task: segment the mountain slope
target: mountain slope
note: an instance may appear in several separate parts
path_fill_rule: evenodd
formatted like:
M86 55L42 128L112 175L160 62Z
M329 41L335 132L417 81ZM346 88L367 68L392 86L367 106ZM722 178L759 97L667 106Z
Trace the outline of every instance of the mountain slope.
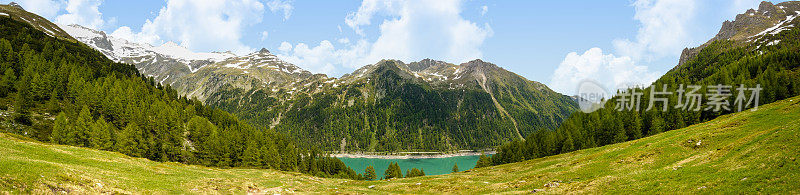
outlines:
M556 128L560 122L576 109L577 105L568 97L554 92L542 84L530 81L490 63L477 60L459 65L430 60L408 63L395 60L384 60L372 65L368 65L338 79L329 78L324 75L296 74L287 80L274 76L263 79L252 79L220 87L218 91L205 98L210 105L235 113L255 123L273 127L282 132L287 132L299 139L317 143L324 143L325 150L351 151L444 151L464 149L480 149L492 147L509 140L519 138L535 131ZM213 69L213 73L221 73L226 75L188 77L187 83L199 83L206 79L226 78L216 83L249 78L264 78L253 74L252 65L246 65L247 70ZM203 69L222 66L214 64ZM243 82L244 86L234 85ZM205 72L201 70L194 74Z
M630 89L643 94L638 98L620 95L610 98L603 108L592 113L575 113L553 132L544 132L534 133L531 137L534 141L509 143L500 148L500 152L493 157L494 164L514 162L610 144L633 140L711 120L722 115L753 108L756 104L764 104L800 95L800 38L800 20L795 20L800 14L800 1L791 1L774 5L768 2L762 3L758 11L750 10L745 15L739 15L735 22L726 22L719 36L728 39L714 40L698 48L698 52L664 75L647 88ZM629 104L637 99L641 109L621 109L623 104ZM689 104L689 97L700 97L699 101ZM718 104L714 104L713 97L720 97ZM672 92L668 94L653 94L661 91ZM653 98L666 99L667 103L651 98L651 94ZM663 104L668 111L660 111ZM622 98L626 98L629 102L621 103ZM652 103L655 109L647 110ZM692 92L694 86L698 86L696 92Z
M763 106L757 111L749 111L723 116L711 121L637 140L511 164L476 169L454 174L375 181L359 181L320 178L270 170L238 169L218 169L172 163L159 163L137 158L132 158L116 153L66 146L44 144L17 138L8 134L0 134L0 175L0 191L46 193L60 192L87 193L229 193L241 192L262 193L306 193L310 192L337 193L524 193L532 192L561 193L649 193L670 192L693 193L799 193L800 154L796 148L800 146L800 101L800 97L796 97Z
M727 21L723 22L722 26L717 35L705 43L697 47L684 49L681 54L677 68L681 66L687 61L693 58L705 47L716 41L726 40L736 42L740 44L746 44L757 40L769 35L775 35L785 30L795 27L793 23L800 12L800 5L796 2L785 2L775 5L767 1L762 1L757 10L750 9L743 13L736 16L734 21Z
M148 44L133 43L126 40L108 35L104 32L95 30L75 24L59 26L64 30L81 42L97 50L116 62L135 65L141 73L152 77L161 84L171 84L188 74L192 73L207 65L230 58L235 57L235 55L229 52L223 53L216 52L208 53L197 53L189 50L172 42L167 42L160 46L152 46Z
M60 28L55 24L44 18L35 14L30 13L24 10L22 7L15 3L12 2L7 5L0 4L0 17L9 17L14 20L30 24L36 29L43 32L48 35L52 37L56 37L63 40L68 40L74 42L76 41L72 36L65 31Z

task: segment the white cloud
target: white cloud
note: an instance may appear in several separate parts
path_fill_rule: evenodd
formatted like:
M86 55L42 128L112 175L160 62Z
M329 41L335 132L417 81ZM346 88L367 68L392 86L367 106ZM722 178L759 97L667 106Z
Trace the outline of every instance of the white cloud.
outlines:
M286 52L290 52L292 48L292 44L291 44L287 42L282 42L278 49L280 51L286 53Z
M336 67L345 64L358 64L360 57L366 55L370 45L366 40L359 40L358 42L351 44L346 48L342 49L336 49L330 41L324 40L314 47L310 47L304 43L299 43L293 47L289 42L282 42L281 46L277 49L281 52L277 54L279 58L296 65L304 69L317 73L333 74L338 73Z
M638 85L648 85L657 79L660 74L650 71L647 66L639 66L629 57L617 57L612 54L604 54L601 48L592 48L581 54L574 52L568 54L553 74L549 86L556 91L568 95L575 95L580 82L587 80L591 80L602 85L613 94L616 89L625 88Z
M263 31L261 34L261 40L263 41L267 39L269 35L268 31Z
M161 9L155 19L146 21L140 32L135 33L131 31L129 27L124 26L114 31L113 35L128 38L132 41L159 45L167 41L179 42L183 46L195 51L212 51L229 50L240 55L254 50L241 42L242 35L245 27L259 23L264 12L264 5L257 0L218 1L214 0L168 0L165 7Z
M634 19L640 22L641 26L638 30L635 40L623 39L614 40L613 45L619 55L632 57L635 60L645 60L650 61L667 56L677 56L683 48L687 47L692 38L689 29L693 25L692 22L697 12L696 7L698 2L694 0L638 0L633 3L635 10Z
M485 5L481 7L481 11L480 13L482 16L488 13L488 6L485 6Z
M275 13L279 12L283 12L284 16L284 20L288 20L290 17L292 13L293 7L290 1L273 0L267 3L267 5L271 12Z
M343 40L338 41L346 47L337 49L328 41L324 41L318 46L305 50L308 46L302 43L297 44L292 52L285 52L282 56L295 59L289 61L297 64L302 67L321 66L313 64L317 59L321 59L322 64L329 64L342 66L348 68L356 68L369 64L375 63L382 59L396 59L406 61L413 61L430 58L457 63L464 62L482 57L481 47L485 39L493 35L493 31L488 24L480 25L465 19L461 15L461 0L440 0L436 1L416 0L392 0L388 1L370 0L364 0L358 10L346 16L345 23L362 37L357 41ZM380 25L376 26L379 33L375 41L369 42L363 28L370 27L371 21L379 16L385 17ZM325 70L324 68L315 67L310 69Z
M54 19L63 6L63 2L59 1L49 0L21 0L16 2L21 6L27 11L34 13L50 20ZM9 3L9 1L5 3Z
M105 22L102 18L102 15L99 11L99 7L103 0L70 0L66 2L66 7L65 9L67 13L56 17L55 22L62 24L77 24L91 28L96 29L102 28L105 24Z

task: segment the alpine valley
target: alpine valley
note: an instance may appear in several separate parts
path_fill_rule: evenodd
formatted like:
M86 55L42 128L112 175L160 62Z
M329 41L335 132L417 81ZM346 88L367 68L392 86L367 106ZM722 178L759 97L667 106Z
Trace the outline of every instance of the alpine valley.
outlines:
M251 123L268 127L286 133L303 142L322 143L325 150L366 152L443 151L488 149L514 139L520 139L536 131L554 129L573 112L577 110L577 103L569 97L553 91L543 84L525 79L494 64L477 59L458 65L429 59L407 63L396 60L384 60L361 68L339 78L333 78L323 74L315 74L283 61L266 49L238 57L230 52L196 53L171 42L155 47L150 45L133 43L109 35L103 32L76 25L61 26L72 36L118 62L132 64L143 74L151 76L159 83L171 86L181 94L235 114Z
M683 50L675 66L646 88L627 89L640 91L641 102L654 101L656 91L681 91L686 84L704 88L692 96L711 99L713 86L733 85L730 96L713 98L718 102L731 102L729 109L618 110L631 102L622 92L610 98L593 113L578 112L577 99L557 93L541 83L529 80L480 58L459 65L430 59L413 62L384 59L337 78L310 72L283 60L265 48L242 56L227 52L197 53L171 42L158 46L135 43L78 25L57 25L12 3L0 7L0 193L41 194L165 194L270 193L387 194L608 193L617 194L700 193L743 194L800 194L800 74L800 1L788 1L775 4L766 1L726 22L708 42ZM434 171L402 166L395 159L383 158L387 168L363 164L355 171L341 158L330 157L333 152L380 154L453 152L460 150L497 150L493 155L471 156L470 165L460 161ZM690 104L681 102L684 94L661 92L659 106L676 109ZM746 91L758 102L737 109L734 102L745 102L734 95ZM421 159L401 159L407 164ZM376 170L384 173L379 180Z

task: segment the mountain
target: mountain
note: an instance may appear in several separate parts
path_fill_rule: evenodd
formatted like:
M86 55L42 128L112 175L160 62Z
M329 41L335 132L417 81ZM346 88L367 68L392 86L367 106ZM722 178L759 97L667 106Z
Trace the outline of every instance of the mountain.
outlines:
M556 93L540 83L531 81L492 64L478 60L458 65L428 59L418 62L406 63L395 60L384 60L375 64L365 66L338 79L318 74L314 75L306 72L271 71L266 75L253 69L262 65L241 61L211 65L187 77L186 83L225 83L215 92L204 97L209 104L234 113L255 123L272 127L282 132L287 132L299 139L323 144L325 150L352 151L445 151L463 149L480 149L494 147L506 141L523 137L531 132L556 128L561 121L576 110L577 104L566 96ZM233 64L240 68L221 68ZM176 88L182 88L180 84L176 83Z
M525 79L494 64L478 60L458 65L429 59L408 63L395 60L384 60L375 64L365 66L340 78L333 78L323 74L314 74L282 60L265 49L241 56L224 53L194 53L170 43L157 47L127 42L104 33L75 25L63 27L80 41L98 50L119 62L134 64L142 73L153 76L157 82L169 85L181 94L233 113L253 123L286 132L298 139L314 143L322 143L325 150L368 151L436 151L490 148L513 139L520 139L535 131L553 129L570 114L577 110L577 104L569 97L556 93L543 84Z
M756 105L769 103L800 95L800 31L800 20L795 19L800 15L800 1L791 1L777 4L762 2L757 10L750 10L737 16L735 21L726 21L718 34L708 42L698 47L685 50L678 65L653 83L651 87L632 89L642 94L639 99L641 108L636 110L619 109L626 103L635 102L633 96L615 96L608 100L602 109L591 113L577 113L570 116L553 132L542 131L534 133L524 141L516 141L503 145L492 159L494 164L503 164L554 155L567 152L639 139L711 120L726 114L738 112L752 112ZM653 99L654 110L647 110L652 98L667 99L667 104ZM701 97L694 105L688 103L690 97ZM694 96L688 94L694 91L690 86L699 86ZM660 108L664 105L668 110L663 112ZM665 91L669 94L654 94Z
M737 42L741 44L746 44L762 38L766 35L775 35L781 32L789 29L795 27L793 22L800 12L800 4L796 2L784 2L776 5L767 1L762 1L757 10L749 9L744 13L737 15L734 21L724 21L721 28L717 34L707 42L697 47L684 49L679 59L679 62L676 68L681 66L688 60L692 58L704 48L715 41L722 40L727 40Z
M8 17L14 20L30 24L36 29L43 32L49 36L54 37L64 40L76 41L68 32L67 32L58 27L59 26L42 17L32 13L25 11L22 7L12 1L10 4L4 5L0 4L0 17Z
M177 80L171 84L182 93L208 103L218 102L218 99L208 100L209 96L218 94L223 87L231 87L237 89L247 90L256 89L285 89L290 93L304 86L308 86L306 82L321 80L326 80L327 76L319 74L315 75L294 65L281 60L264 48L248 55L232 57L206 66Z
M193 52L173 42L168 42L156 47L148 44L135 43L119 38L108 35L104 32L95 30L78 25L73 24L59 26L65 31L81 42L97 50L116 62L135 65L140 72L153 78L160 83L165 84L170 84L186 75L194 72L207 65L230 58L235 57L235 55L229 52L223 53L218 52L206 53L199 53Z
M262 194L293 193L440 194L444 193L475 194L493 193L516 194L536 192L564 194L573 193L597 193L626 194L672 192L690 193L755 194L795 194L800 192L797 174L800 170L798 161L800 141L800 97L796 97L763 106L757 111L732 114L707 122L637 140L516 163L474 169L452 174L374 181L360 181L322 178L266 169L221 169L170 163L162 163L126 156L118 153L67 146L46 144L28 140L11 134L0 134L0 171L3 175L0 192L17 193L141 193L200 193L204 194L225 193L251 193Z

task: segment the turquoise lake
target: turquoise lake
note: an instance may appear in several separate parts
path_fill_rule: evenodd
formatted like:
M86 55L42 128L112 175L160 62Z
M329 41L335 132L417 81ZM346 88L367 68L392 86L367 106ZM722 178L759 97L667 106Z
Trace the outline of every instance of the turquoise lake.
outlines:
M451 173L453 165L457 163L460 171L463 171L474 168L480 156L456 156L458 157L435 158L413 159L391 159L369 158L350 158L340 157L339 159L358 173L363 175L366 167L371 165L375 168L378 179L382 178L386 169L387 169L390 162L397 162L405 175L407 170L413 168L424 169L425 175L438 175Z

